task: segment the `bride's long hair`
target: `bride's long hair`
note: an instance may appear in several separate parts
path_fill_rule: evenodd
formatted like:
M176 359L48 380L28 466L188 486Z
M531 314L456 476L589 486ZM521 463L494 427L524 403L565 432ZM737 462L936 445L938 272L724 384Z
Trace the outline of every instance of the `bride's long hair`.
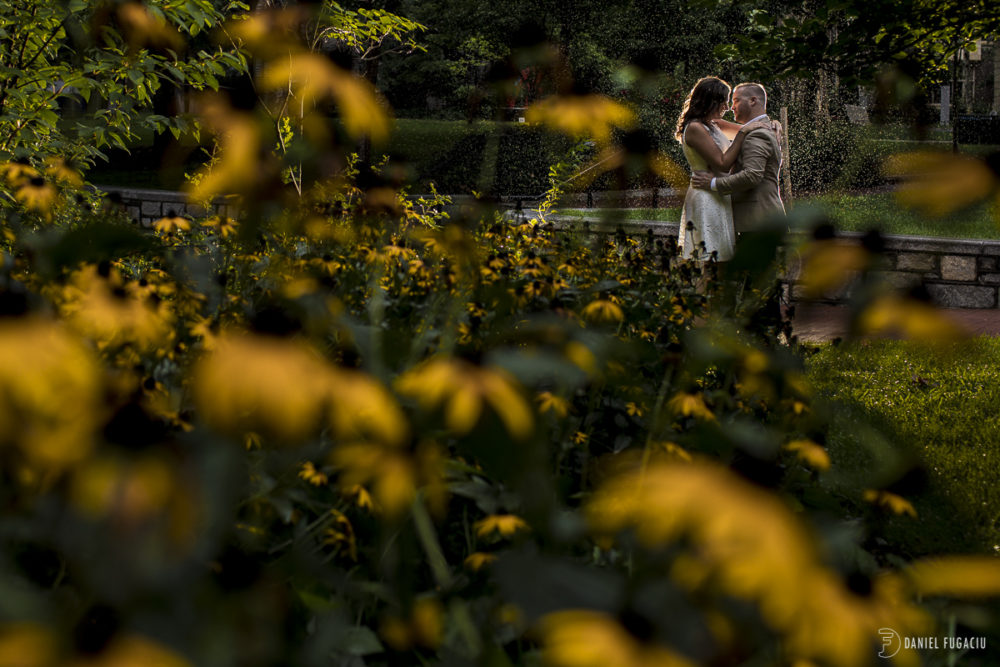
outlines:
M717 109L720 104L728 103L731 90L731 86L720 78L712 76L700 78L684 101L676 126L675 137L678 142L683 142L683 133L687 125L692 121L704 119Z

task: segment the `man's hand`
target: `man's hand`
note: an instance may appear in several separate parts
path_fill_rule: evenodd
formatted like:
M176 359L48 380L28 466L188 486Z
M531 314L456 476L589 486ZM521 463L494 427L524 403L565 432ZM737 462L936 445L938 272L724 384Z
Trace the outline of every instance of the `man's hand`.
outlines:
M710 190L710 185L713 175L711 172L705 171L693 171L691 179L691 186L695 188Z

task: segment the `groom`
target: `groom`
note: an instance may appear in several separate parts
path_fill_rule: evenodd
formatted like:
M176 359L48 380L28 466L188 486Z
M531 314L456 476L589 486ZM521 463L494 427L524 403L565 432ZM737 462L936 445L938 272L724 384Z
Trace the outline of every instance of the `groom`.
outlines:
M762 219L776 212L785 213L779 192L778 177L782 157L776 133L765 129L750 131L746 136L738 158L731 174L717 177L706 171L694 171L691 180L692 187L712 190L724 194L731 194L735 232L749 231ZM733 90L732 107L736 122L742 124L757 121L771 121L766 113L766 92L759 83L740 83Z

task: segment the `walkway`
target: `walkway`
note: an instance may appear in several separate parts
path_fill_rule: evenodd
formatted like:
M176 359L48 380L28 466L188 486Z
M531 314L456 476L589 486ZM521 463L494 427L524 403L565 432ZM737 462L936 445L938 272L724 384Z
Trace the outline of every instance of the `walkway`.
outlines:
M845 306L798 303L796 307L793 323L793 332L802 342L827 342L839 337L845 337L847 332L848 308ZM988 335L993 336L1000 335L1000 309L941 309L944 313L972 336Z

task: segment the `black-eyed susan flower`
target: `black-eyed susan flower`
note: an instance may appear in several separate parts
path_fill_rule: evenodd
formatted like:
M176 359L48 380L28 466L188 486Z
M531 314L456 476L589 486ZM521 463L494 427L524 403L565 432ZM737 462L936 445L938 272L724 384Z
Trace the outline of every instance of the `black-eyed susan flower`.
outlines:
M696 567L683 567L673 571L677 584L693 589L707 585L756 604L764 621L780 635L789 659L817 660L839 667L868 663L880 628L892 627L902 634L922 634L931 627L930 618L909 599L892 575L875 579L870 595L860 596L848 588L840 575L827 568L816 545L795 514L776 497L741 480L727 470L717 466L695 462L682 465L658 463L615 477L600 487L586 508L587 519L598 536L613 536L626 529L633 531L641 544L657 549L669 544L688 544L692 555L700 560ZM915 664L916 654L911 651L896 659L901 664Z
M595 322L601 322L614 323L622 321L624 316L620 306L608 299L599 299L592 302L585 307L582 312L583 316L590 321Z
M103 350L129 344L141 352L168 349L174 334L173 326L174 318L169 302L146 290L131 289L114 268L105 277L97 266L89 265L74 272L65 288L55 296L61 311L73 328L95 341Z
M417 646L436 650L444 636L444 609L440 601L435 597L426 596L415 599L408 615L384 614L379 627L379 634L388 645L397 651L405 651Z
M163 217L155 221L153 225L155 231L165 234L172 234L181 231L190 231L191 227L190 221L186 218L177 214L171 210Z
M533 428L532 412L510 376L499 368L480 367L458 359L450 359L439 357L428 361L398 377L395 386L400 393L416 399L425 410L443 406L446 426L458 434L467 434L479 421L484 407L488 405L502 421L510 435L518 439L526 439Z
M629 108L602 95L593 94L580 96L572 95L549 97L530 106L525 112L525 117L528 123L541 123L570 136L577 137L589 137L601 144L606 144L610 139L612 130L631 127L636 122L636 116Z
M559 417L565 417L569 412L570 406L569 401L548 391L544 391L539 393L536 397L540 413L546 413L550 412Z
M300 440L316 429L327 400L328 375L323 372L323 360L316 352L301 342L261 336L231 334L221 337L215 350L205 356L192 370L192 392L200 416L211 426L234 435L254 431L272 435L286 441Z
M328 476L323 472L316 468L315 464L310 461L306 461L300 468L297 476L314 486L321 486L326 485L329 481Z
M543 646L543 661L553 667L596 667L610 665L625 667L693 667L695 663L665 646L643 641L633 635L613 617L601 611L582 609L572 609L546 614L539 623L539 633Z
M15 160L13 161L0 163L0 176L6 181L7 185L14 187L18 187L26 183L31 179L40 176L39 171L25 161Z
M915 518L918 514L912 504L906 499L898 495L888 491L882 490L868 489L863 492L863 497L865 501L889 511L897 515L908 515Z
M353 561L357 561L357 548L354 528L347 516L337 509L330 509L331 525L327 527L324 533L324 544L333 547L336 552L344 553Z
M466 568L473 571L479 571L485 566L495 561L497 557L493 554L484 552L475 552L466 557L463 563Z
M945 314L930 304L910 299L894 294L889 294L875 299L861 313L858 320L858 327L861 333L870 335L889 334L902 335L909 339L925 341L946 341L960 339L964 334L961 328Z
M903 573L916 593L922 596L932 596L941 595L963 598L977 598L1000 595L1000 562L994 556L964 555L932 557L918 560L905 569Z
M693 394L681 392L671 398L668 402L667 406L669 410L675 414L684 417L692 417L705 420L714 420L715 416L705 403L702 394Z
M784 446L785 449L796 454L799 459L809 466L817 470L824 471L829 469L831 464L829 454L825 448L818 444L808 439L799 439L788 442Z
M72 161L60 156L54 156L46 159L45 164L45 174L54 181L63 183L76 188L82 187L83 183L82 177L77 167Z
M91 451L96 428L101 417L102 383L98 363L86 345L63 327L51 322L34 319L0 321L0 442L17 445L31 466L60 469L82 461Z
M834 240L819 240L811 243L802 250L802 264L799 278L805 294L810 297L817 297L841 287L869 265L872 258L870 253L860 245Z
M886 162L886 173L904 180L896 192L897 201L902 205L920 210L931 216L943 216L983 200L996 190L998 183L996 174L982 159L941 151L918 151L891 156Z
M36 213L50 221L52 215L52 208L58 197L58 192L52 184L40 176L35 176L19 184L15 191L15 199L22 204L26 210Z
M221 238L226 239L235 234L238 230L238 225L237 221L226 216L215 215L205 219L201 224L218 234Z
M507 538L512 537L518 533L523 532L528 530L528 524L521 518L512 514L506 514L502 515L491 515L483 519L476 522L474 527L478 537L500 537Z

